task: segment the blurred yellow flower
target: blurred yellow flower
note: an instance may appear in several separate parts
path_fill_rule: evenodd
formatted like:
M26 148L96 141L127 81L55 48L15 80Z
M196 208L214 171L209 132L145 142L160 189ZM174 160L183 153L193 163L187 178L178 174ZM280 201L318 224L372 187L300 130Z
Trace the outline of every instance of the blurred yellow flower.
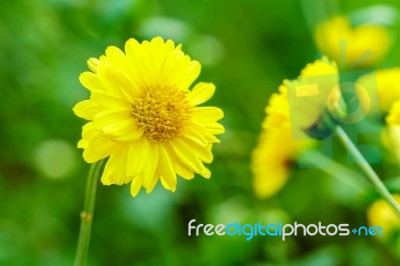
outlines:
M396 101L395 101L392 106L390 110L388 116L387 114L386 120L389 125L393 125L398 126L400 125L400 99Z
M311 146L313 142L304 132L320 122L321 115L327 106L329 100L334 101L328 97L331 91L339 83L338 71L335 63L330 62L326 56L306 65L297 79L290 81L285 79L279 88L279 92L272 95L265 110L266 116L262 124L262 132L259 138L259 142L253 152L251 166L254 175L253 182L253 188L257 196L261 198L267 198L276 194L286 183L289 175L290 165L303 150ZM292 100L289 99L289 93L292 93Z
M267 198L276 194L286 183L289 175L290 165L291 161L295 159L298 153L306 147L310 145L311 140L305 140L297 141L293 140L290 118L287 90L286 86L281 85L278 92L272 95L265 110L267 115L262 125L263 130L260 136L258 146L253 150L251 166L254 175L253 182L253 188L257 197L262 198Z
M300 150L301 145L292 139L292 133L289 129L284 130L272 130L267 132L263 132L260 136L259 142L252 155L252 170L254 174L253 183L253 188L257 197L262 198L267 198L272 196L279 192L286 183L289 176L291 162L296 158L297 151ZM297 141L301 143L305 141Z
M367 211L367 216L368 222L370 226L379 226L383 228L382 232L384 236L391 234L395 230L400 230L400 219L383 199L379 199L372 203L369 207ZM400 204L400 195L396 194L393 194L395 201Z
M367 67L378 63L387 53L391 44L390 36L388 30L384 27L378 25L366 24L353 27L352 26L347 18L342 16L337 16L323 22L316 27L315 35L316 43L321 52L338 62L343 63L347 66L349 66L357 63L360 67ZM371 51L369 55L363 56L367 51Z
M290 106L290 111L293 116L291 120L294 134L297 139L301 138L304 131L315 127L320 121L321 116L326 108L335 106L339 101L341 93L338 85L339 81L338 69L335 63L331 61L324 55L322 58L306 65L296 80L285 80L284 83L288 89Z
M381 135L382 143L387 149L389 153L392 156L388 159L392 159L392 163L400 163L400 126L398 125L389 123L382 131Z
M314 62L307 64L301 71L299 79L301 80L307 77L321 76L323 77L326 75L336 75L338 72L336 63L333 61L329 60L327 56L322 56L322 58L314 61Z
M84 149L83 156L87 162L92 163L109 156L101 180L104 185L131 183L131 193L134 197L143 186L147 193L151 192L159 180L166 189L175 191L177 182L176 174L186 179L192 179L195 172L208 179L212 173L202 164L213 161L212 144L220 141L214 136L224 132L223 126L217 122L224 116L222 110L215 107L197 107L214 96L215 86L211 83L199 83L189 90L190 86L199 75L201 67L199 62L192 60L181 51L181 46L176 46L172 40L165 41L159 37L140 43L133 39L128 40L125 45L125 53L116 47L112 46L107 48L105 54L98 59L89 58L88 65L92 72L81 73L80 81L90 92L90 99L79 103L73 108L76 115L90 121L83 128L82 137L77 146Z
M361 76L357 81L357 83L368 90L368 88L376 88L379 104L379 110L384 114L390 113L386 117L387 125L382 132L382 142L391 154L395 162L400 162L400 93L400 68L398 67L380 70ZM376 94L372 91L369 91L369 95ZM364 105L364 100L360 103Z
M381 112L387 113L390 109L392 105L396 100L400 99L400 67L386 69L375 71L369 74L361 76L358 80L357 83L361 85L365 88L376 88L379 100L379 104ZM373 92L369 93L372 94Z

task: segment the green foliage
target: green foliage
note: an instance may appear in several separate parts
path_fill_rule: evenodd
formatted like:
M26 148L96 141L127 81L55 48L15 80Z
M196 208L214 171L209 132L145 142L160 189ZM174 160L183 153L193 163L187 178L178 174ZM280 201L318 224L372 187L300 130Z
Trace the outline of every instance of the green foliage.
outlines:
M88 58L100 56L108 45L122 46L130 36L142 41L158 35L183 43L183 50L203 64L200 80L214 82L218 89L210 104L221 107L225 113L224 124L227 132L221 137L221 144L216 145L211 181L198 177L188 183L180 180L175 194L158 188L149 196L143 190L137 198L131 198L128 186L99 186L88 264L96 265L395 265L399 263L398 249L375 238L299 237L283 242L279 239L256 237L251 241L228 237L187 237L187 222L194 218L203 223L233 222L237 219L251 223L273 219L306 223L349 223L355 226L366 225L365 209L377 195L367 189L356 195L346 184L333 179L316 169L297 169L279 196L263 201L255 198L251 189L250 154L256 143L268 98L278 87L284 78L295 78L303 66L318 56L306 15L317 13L312 1L256 1L112 0L70 1L66 0L0 1L0 81L2 85L0 97L0 137L2 141L0 152L0 265L71 265L74 259L88 166L81 158L81 150L75 149L84 121L74 116L72 109L75 103L87 97L88 93L78 82L78 75L87 69L85 62ZM370 5L388 4L399 10L398 0L377 1L345 0L336 2L336 8L345 13ZM398 174L398 169L392 165L377 165L379 173ZM400 58L397 52L387 63L400 66ZM399 181L388 181L392 190L399 191ZM346 155L340 149L338 161L345 160Z

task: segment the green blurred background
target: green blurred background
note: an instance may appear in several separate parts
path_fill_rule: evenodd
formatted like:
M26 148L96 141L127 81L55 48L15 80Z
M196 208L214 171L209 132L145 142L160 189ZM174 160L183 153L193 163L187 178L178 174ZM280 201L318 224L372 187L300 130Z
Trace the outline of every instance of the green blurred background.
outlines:
M372 5L385 4L400 10L400 1L345 0L339 1L282 1L143 0L93 0L87 1L69 0L0 1L0 83L0 135L2 144L0 151L0 265L71 265L74 259L88 168L76 146L84 121L73 115L72 106L89 96L78 80L79 73L87 70L86 59L100 56L109 44L123 48L126 39L133 37L141 41L159 35L183 44L183 50L203 65L199 80L214 82L217 87L216 96L209 102L224 109L225 116L222 122L228 131L221 137L222 143L215 146L211 181L198 177L189 182L180 180L176 194L166 191L159 186L148 196L143 190L137 198L130 197L129 186L99 186L88 263L92 265L398 265L400 248L371 237L295 237L283 242L277 238L259 236L248 242L242 237L187 237L187 222L194 218L200 223L261 222L344 223L359 226L367 224L365 210L371 201L353 195L352 189L314 169L298 169L284 189L276 197L262 201L255 197L251 187L250 154L256 143L268 98L278 87L284 78L295 78L306 63L313 61L318 55L310 27L323 13L320 7L323 2L334 12L347 13ZM391 58L391 65L400 65L399 55Z

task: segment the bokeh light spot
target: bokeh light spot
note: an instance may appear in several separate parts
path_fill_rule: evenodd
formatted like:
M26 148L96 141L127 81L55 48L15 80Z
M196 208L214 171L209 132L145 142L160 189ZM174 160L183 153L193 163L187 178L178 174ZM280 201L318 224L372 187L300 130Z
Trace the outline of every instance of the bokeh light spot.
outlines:
M70 173L73 168L75 164L76 158L74 148L71 144L63 140L47 140L38 145L36 149L34 157L35 163L39 171L46 177L52 179L58 179L65 178Z

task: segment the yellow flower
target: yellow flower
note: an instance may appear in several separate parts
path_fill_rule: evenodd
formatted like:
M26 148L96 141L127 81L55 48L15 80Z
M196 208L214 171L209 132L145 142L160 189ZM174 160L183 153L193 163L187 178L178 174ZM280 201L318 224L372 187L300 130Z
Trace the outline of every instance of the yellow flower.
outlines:
M298 143L292 139L292 132L290 130L272 130L261 134L259 142L252 155L252 169L254 174L253 183L253 188L257 197L262 198L267 198L272 196L279 192L286 183L289 176L291 162L296 158L296 154L299 148L300 148Z
M295 159L298 153L305 148L310 145L311 141L307 140L295 141L292 136L287 90L285 86L281 85L278 93L273 94L265 110L267 115L262 125L263 131L260 136L258 146L253 150L251 167L254 174L253 183L253 188L256 195L260 198L267 198L276 194L286 183L289 175L290 165L291 161Z
M312 63L306 65L296 80L284 80L282 85L279 88L279 92L272 95L265 110L267 116L262 124L263 131L260 136L258 146L253 150L251 167L254 174L253 183L253 188L257 196L261 198L267 198L274 195L286 184L290 170L290 163L305 149L311 146L314 142L303 132L318 123L327 105L330 92L337 85L339 80L337 66L324 57Z
M390 109L394 101L400 98L400 67L393 68L381 70L379 70L363 76L358 79L357 83L361 85L365 88L376 88L379 100L379 107L382 112L387 113ZM374 94L373 90L370 94Z
M325 56L307 65L306 65L296 80L284 80L282 85L279 88L279 92L272 95L265 110L266 117L262 124L262 130L257 147L253 150L251 166L254 175L253 182L253 188L257 196L261 198L267 198L274 195L286 184L290 170L290 163L295 160L302 151L313 145L313 140L308 137L305 132L309 130L319 123L325 109L329 107L328 104L335 105L340 97L340 91L338 86L339 78L336 64L330 61Z
M387 117L386 116L386 121L390 124L396 125L400 125L400 100L398 100L394 102Z
M368 208L367 212L367 216L368 222L370 226L379 226L383 228L382 232L384 236L388 235L395 230L400 230L400 220L394 212L383 199L378 199ZM396 201L400 204L400 195L394 194L393 196Z
M150 41L139 43L132 38L125 43L125 53L116 47L108 47L104 55L97 59L92 58L88 60L88 65L92 72L85 72L80 75L80 83L90 91L90 99L79 103L73 108L76 115L90 121L83 128L82 137L77 146L84 149L83 157L89 164L109 156L101 180L104 185L131 183L131 193L134 197L143 186L149 194L160 180L167 190L175 191L177 182L176 174L186 179L192 179L195 172L208 179L212 173L202 164L213 161L212 144L220 141L214 136L224 132L223 126L217 122L224 116L222 110L215 107L197 107L212 97L216 87L211 83L198 83L189 91L189 87L200 74L200 64L183 53L180 45L176 47L172 40L165 41L158 36Z
M386 148L388 151L391 157L389 157L392 163L399 163L400 161L400 126L395 124L389 123L382 131L381 135L382 143Z
M323 56L322 58L306 65L297 79L293 80L285 80L284 83L288 89L290 106L290 110L292 117L292 125L294 134L297 139L301 138L305 130L315 127L320 121L321 116L326 108L329 108L337 104L340 97L340 89L338 86L339 79L337 65L333 62L329 61L327 57Z
M400 68L396 67L377 71L360 77L357 82L359 84L367 90L369 95L372 100L372 104L374 104L374 100L373 95L377 95L379 103L379 108L370 108L369 112L373 114L377 114L378 109L384 114L388 114L386 117L387 125L382 132L382 143L387 148L395 162L400 162L400 140L399 142L400 131ZM362 100L361 103L366 110L365 101ZM376 93L374 90L375 87Z
M368 24L352 27L350 23L346 17L337 16L318 25L315 32L315 37L317 45L321 52L338 62L343 63L347 66L359 63L359 66L364 67L373 65L379 62L387 53L391 44L390 36L388 30L384 27L376 25ZM368 51L370 50L369 55L362 56Z

